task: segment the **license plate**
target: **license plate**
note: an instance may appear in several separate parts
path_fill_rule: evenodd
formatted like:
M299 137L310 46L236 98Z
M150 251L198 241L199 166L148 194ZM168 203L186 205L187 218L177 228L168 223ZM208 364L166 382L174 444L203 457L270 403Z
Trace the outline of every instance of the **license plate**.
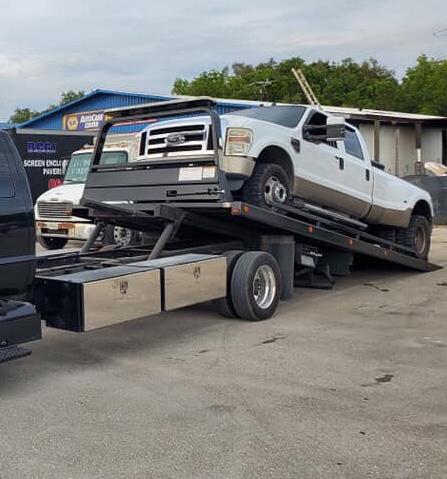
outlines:
M60 231L67 231L75 228L75 224L71 223L54 223L38 222L37 225L40 229L46 229L53 232Z
M178 180L181 182L186 181L199 181L209 179L214 179L216 172L216 168L213 166L201 166L197 167L186 167L180 168Z

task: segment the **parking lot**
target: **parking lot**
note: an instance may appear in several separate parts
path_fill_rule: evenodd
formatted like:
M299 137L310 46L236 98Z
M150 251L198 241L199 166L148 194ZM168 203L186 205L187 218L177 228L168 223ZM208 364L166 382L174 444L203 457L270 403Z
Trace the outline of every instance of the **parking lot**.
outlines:
M294 299L282 305L274 319L258 323L221 319L206 304L83 334L44 330L44 341L33 344L33 357L1 367L0 477L93 478L300 478L445 478L447 474L446 444L447 278L446 269L427 274L380 266L340 279L332 291L296 289ZM447 267L447 228L435 229L431 261Z

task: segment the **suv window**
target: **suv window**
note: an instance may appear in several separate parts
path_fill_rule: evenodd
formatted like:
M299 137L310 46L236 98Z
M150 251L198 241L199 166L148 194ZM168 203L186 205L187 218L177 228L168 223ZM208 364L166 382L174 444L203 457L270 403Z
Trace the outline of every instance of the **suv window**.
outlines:
M346 153L356 157L359 159L364 160L364 157L360 142L356 133L356 132L348 128L347 127L345 134L344 144Z
M233 115L243 116L284 126L290 128L295 128L300 121L305 111L305 107L299 106L272 106L270 107L257 107L231 112L228 114Z
M8 155L10 150L5 138L4 135L0 135L0 198L10 198L14 196L14 184L13 184L11 172L9 164Z

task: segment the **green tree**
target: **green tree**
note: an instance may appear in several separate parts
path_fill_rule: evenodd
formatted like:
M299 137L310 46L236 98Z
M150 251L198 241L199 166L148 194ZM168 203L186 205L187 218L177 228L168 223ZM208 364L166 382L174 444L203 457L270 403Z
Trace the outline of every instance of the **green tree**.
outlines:
M318 61L307 64L301 57L294 57L278 62L273 59L254 66L243 63L234 63L230 72L229 67L219 71L214 70L202 73L190 81L183 79L176 79L172 90L174 94L189 95L208 95L217 97L304 103L306 100L291 72L292 67L301 68L322 104L341 106L350 106L363 108L394 109L398 106L397 102L399 85L392 71L382 66L374 59L359 63L349 58L339 62Z
M64 105L71 102L79 99L86 95L84 90L75 91L73 90L68 90L63 92L62 91L60 98L59 105Z
M46 112L50 111L61 106L81 98L86 94L83 90L77 91L71 90L67 90L69 91L63 92L61 93L59 102L55 104L51 104L44 110L42 111Z
M402 81L400 95L401 107L405 111L436 115L447 116L447 60L438 60L422 55L417 59L416 65L408 69L405 76Z
M17 124L25 122L33 118L38 115L39 115L39 112L35 110L28 108L16 108L13 114L10 116L9 121L11 123L17 123Z

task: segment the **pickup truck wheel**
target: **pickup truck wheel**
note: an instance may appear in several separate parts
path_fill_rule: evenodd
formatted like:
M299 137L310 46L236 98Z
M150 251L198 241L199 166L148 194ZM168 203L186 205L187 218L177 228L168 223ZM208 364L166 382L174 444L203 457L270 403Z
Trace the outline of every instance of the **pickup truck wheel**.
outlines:
M251 177L245 184L243 190L243 200L249 203L262 207L269 206L272 202L282 204L286 204L290 196L290 180L285 170L280 165L273 163L260 163L256 165Z
M233 303L231 297L231 282L233 274L233 271L237 261L244 252L244 251L235 250L231 250L224 253L222 256L226 257L227 263L227 293L226 297L212 301L217 312L222 316L228 318L237 318L238 316L234 308Z
M419 258L424 259L428 258L431 242L431 233L432 229L429 221L425 216L419 215L413 215L410 220L409 226L405 229L402 229L397 232L397 242L402 245L413 249Z
M65 247L68 241L69 240L65 238L55 237L37 236L37 240L40 245L44 248L48 250L52 250L61 249Z
M262 252L245 252L238 260L234 268L231 281L231 296L234 308L237 314L240 318L254 321L264 320L270 318L275 312L280 298L281 290L281 274L277 263L273 256L268 253Z

